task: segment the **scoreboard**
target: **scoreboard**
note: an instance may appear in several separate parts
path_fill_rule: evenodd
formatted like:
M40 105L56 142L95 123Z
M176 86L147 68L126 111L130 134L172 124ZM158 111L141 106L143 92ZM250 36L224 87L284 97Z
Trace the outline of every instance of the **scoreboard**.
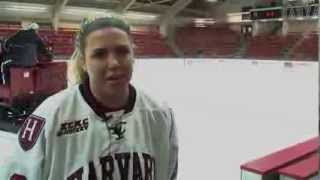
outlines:
M320 14L320 10L318 2L314 4L308 4L304 6L291 6L285 7L279 6L275 7L259 8L255 9L251 8L243 8L242 15L242 20L258 20L279 19L283 17L284 16L291 19L302 18L319 18Z
M282 8L280 7L278 8L269 8L259 9L251 10L250 13L250 19L252 20L269 19L277 19L282 17Z

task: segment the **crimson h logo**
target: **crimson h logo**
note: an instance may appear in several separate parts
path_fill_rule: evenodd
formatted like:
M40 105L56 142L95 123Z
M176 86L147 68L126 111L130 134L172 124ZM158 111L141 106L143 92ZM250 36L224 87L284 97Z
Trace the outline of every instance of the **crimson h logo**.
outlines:
M27 135L28 139L27 139L30 143L32 140L32 138L34 134L34 131L38 122L37 121L33 121L29 119L28 119L26 127L23 132L22 139L26 138Z
M31 149L35 144L40 134L45 123L45 119L42 118L34 115L30 115L25 121L21 128L19 135L19 143L23 150L27 151Z

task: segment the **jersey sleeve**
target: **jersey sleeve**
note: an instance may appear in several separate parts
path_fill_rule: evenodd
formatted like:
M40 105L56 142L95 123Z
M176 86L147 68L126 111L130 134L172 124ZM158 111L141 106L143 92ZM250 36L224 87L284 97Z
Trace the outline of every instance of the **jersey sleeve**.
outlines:
M52 96L49 97L37 107L35 111L25 120L18 133L17 136L12 154L12 159L5 168L1 169L2 168L0 165L0 180L47 180L50 172L51 159L49 155L50 146L50 139L52 136L50 132L52 128L54 120L57 119L59 101Z
M46 179L45 175L43 172L44 167L45 147L46 141L44 133L44 127L46 122L44 118L34 115L30 115L25 121L20 130L16 139L13 152L11 161L0 167L0 179L7 180L42 180Z
M173 113L172 109L170 109L171 125L171 127L169 137L169 175L169 180L175 180L177 179L178 165L178 142L177 131L175 123L174 113Z

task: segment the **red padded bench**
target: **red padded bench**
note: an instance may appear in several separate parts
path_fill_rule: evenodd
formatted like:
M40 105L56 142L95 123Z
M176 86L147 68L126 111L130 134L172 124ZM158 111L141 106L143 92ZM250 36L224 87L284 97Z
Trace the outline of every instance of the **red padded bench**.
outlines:
M25 97L34 94L34 89L35 85L34 82L35 70L32 68L16 67L12 67L10 70L11 77L11 81L10 85L0 85L0 99L1 105L7 106L11 106L12 103L14 98L21 97Z
M259 179L278 180L279 176L277 170L293 164L304 159L317 151L319 144L317 136L313 138L306 141L290 147L284 149L263 157L247 163L241 165L241 180L245 180L250 178L251 179Z
M43 95L47 96L55 93L67 87L67 77L66 71L67 73L67 67L66 62L60 61L62 62L53 62L41 64L37 64L37 68L35 80L35 92L39 95Z
M66 77L66 62L46 62L48 63L39 64L35 66L31 67L11 67L10 72L11 82L9 86L5 86L0 84L0 105L10 107L15 100L28 99L32 98L32 97L41 95L46 96L53 94L61 90L66 88L67 84Z
M283 179L290 180L288 179L297 180L295 179L303 180L307 180L312 179L316 180L316 177L318 173L319 167L319 158L318 153L314 153L309 157L292 165L279 169L278 172L280 175L280 180Z

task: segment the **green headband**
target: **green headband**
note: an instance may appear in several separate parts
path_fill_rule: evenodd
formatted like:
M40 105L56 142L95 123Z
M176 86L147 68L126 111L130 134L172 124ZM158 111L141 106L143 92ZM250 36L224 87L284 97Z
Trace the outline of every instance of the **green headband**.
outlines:
M114 17L104 17L102 18L93 19L91 18L86 18L81 22L80 26L80 30L78 34L77 39L76 46L81 49L84 48L80 46L83 46L84 40L87 35L96 30L107 27L113 27L118 28L130 34L130 26L124 21L118 18Z

